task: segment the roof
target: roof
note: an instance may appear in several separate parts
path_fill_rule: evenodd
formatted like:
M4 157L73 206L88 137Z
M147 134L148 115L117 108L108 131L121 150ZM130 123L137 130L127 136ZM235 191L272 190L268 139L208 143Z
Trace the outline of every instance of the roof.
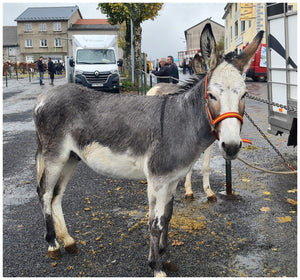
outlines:
M80 19L74 24L84 24L88 25L99 24L109 24L107 19Z
M15 21L44 21L63 20L69 20L74 13L78 10L79 13L82 18L78 5L74 6L54 7L31 7L27 8L24 12L15 19Z
M191 29L192 29L197 26L207 21L207 22L209 21L214 24L219 26L225 29L226 28L222 25L212 20L210 19L212 18L208 18L195 25L191 27L184 31L184 33L185 33Z
M16 46L18 45L17 34L17 26L3 26L3 47L9 47L7 46L13 47L11 46Z
M69 29L70 30L118 30L116 31L120 30L120 26L119 24L113 25L109 24L107 19L78 19L74 25L73 23Z

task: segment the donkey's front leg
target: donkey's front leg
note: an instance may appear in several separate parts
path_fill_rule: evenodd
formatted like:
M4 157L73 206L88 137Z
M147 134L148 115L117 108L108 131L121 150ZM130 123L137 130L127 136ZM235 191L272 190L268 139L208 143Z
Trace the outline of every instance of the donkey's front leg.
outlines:
M162 277L166 276L164 269L164 262L170 263L169 254L167 243L168 227L172 215L173 209L173 205L174 195L176 188L178 182L170 184L158 184L148 179L148 188L149 210L150 245L149 265L154 271L154 277ZM163 258L166 257L166 260Z
M213 144L207 148L204 152L202 164L203 185L204 193L205 191L208 200L211 201L217 201L217 198L213 191L211 190L210 185L209 177L210 171L210 165L211 155L212 149L214 144Z

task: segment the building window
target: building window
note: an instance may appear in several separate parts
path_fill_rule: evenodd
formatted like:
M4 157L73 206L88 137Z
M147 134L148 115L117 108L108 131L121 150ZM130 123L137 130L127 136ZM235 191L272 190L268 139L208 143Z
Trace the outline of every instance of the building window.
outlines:
M245 32L245 21L241 21L241 33Z
M232 26L230 28L230 42L232 42L233 37Z
M54 31L61 31L61 23L59 22L54 22Z
M252 24L251 20L249 20L248 27L251 28L251 24Z
M239 36L238 35L238 21L235 21L235 37Z
M32 39L26 39L25 42L25 47L28 48L32 48Z
M40 42L40 47L47 47L47 40L45 39L41 39Z
M238 3L235 3L235 12L237 12L237 7Z
M40 31L45 32L43 31L47 31L46 27L46 23L41 23L40 26Z
M25 32L31 32L32 30L32 24L30 23L26 23L25 26Z
M59 38L55 38L54 42L54 46L57 47L62 47L62 40Z
M34 57L32 56L26 56L26 62L29 63L33 63L34 61Z

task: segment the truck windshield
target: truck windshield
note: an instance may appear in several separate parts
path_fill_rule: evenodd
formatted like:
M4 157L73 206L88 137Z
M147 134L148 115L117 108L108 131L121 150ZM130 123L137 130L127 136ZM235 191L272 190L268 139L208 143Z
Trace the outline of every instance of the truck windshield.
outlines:
M81 49L77 51L76 62L78 64L114 64L116 63L114 51L111 49Z

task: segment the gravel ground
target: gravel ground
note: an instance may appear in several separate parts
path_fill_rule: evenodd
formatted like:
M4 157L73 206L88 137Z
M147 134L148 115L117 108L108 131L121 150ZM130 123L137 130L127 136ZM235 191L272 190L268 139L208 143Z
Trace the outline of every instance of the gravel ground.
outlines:
M36 148L35 135L31 112L35 98L43 90L51 86L47 83L42 89L37 80L9 81L9 86L3 89L3 277L151 277L152 273L147 264L149 245L149 236L147 224L147 203L146 182L123 180L105 177L95 173L84 165L80 164L66 191L63 204L66 221L70 234L76 239L80 252L76 255L69 255L62 250L62 260L56 261L47 258L47 245L43 238L44 232L43 218L36 194L35 165L34 157ZM211 186L219 200L214 203L207 202L202 189L201 162L197 162L193 176L194 201L185 201L183 181L179 183L175 200L173 217L170 227L169 236L171 255L179 268L178 272L168 273L174 277L297 277L297 178L293 175L286 176L263 173L248 167L237 160L232 162L232 182L234 191L239 194L239 199L231 199L224 195L225 187L225 164L216 147L213 152L211 163ZM243 137L253 140L253 146L246 145L240 153L240 157L263 168L279 171L288 171L282 161L246 118L243 129ZM247 99L246 110L266 134L267 128L267 105ZM278 137L267 135L293 166L297 169L297 148L286 146L287 136ZM266 83L248 82L249 92L266 98ZM64 79L55 80L56 84L64 84Z

